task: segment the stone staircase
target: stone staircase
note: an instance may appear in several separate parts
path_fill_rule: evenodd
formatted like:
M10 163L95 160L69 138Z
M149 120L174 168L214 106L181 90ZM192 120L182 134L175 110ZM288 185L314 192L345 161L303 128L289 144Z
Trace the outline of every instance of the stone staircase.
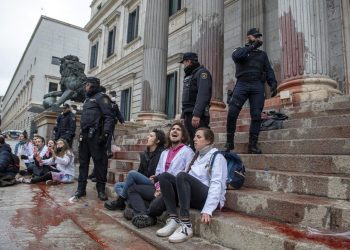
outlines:
M228 248L241 249L350 249L350 240L308 235L305 230L308 227L337 232L349 231L350 225L350 100L348 96L329 99L327 102L304 103L301 107L281 108L280 111L288 115L289 119L285 121L283 129L261 132L259 145L264 154L258 155L245 154L247 150L249 119L249 110L242 110L237 125L237 130L235 144L235 152L239 153L246 167L246 182L242 189L235 191L228 191L225 211L214 215L212 225L207 226L200 223L200 216L198 211L192 211L195 235ZM131 132L119 135L116 139L116 143L121 149L109 163L109 181L122 181L129 170L138 168L139 152L145 149L145 139L149 131L154 127L163 127L166 132L169 127L169 122L134 128ZM215 131L216 141L216 147L222 148L225 141L225 134L226 112L212 114L210 127ZM129 222L130 230L136 230ZM154 240L154 235L149 237L149 241ZM137 232L142 234L142 229Z

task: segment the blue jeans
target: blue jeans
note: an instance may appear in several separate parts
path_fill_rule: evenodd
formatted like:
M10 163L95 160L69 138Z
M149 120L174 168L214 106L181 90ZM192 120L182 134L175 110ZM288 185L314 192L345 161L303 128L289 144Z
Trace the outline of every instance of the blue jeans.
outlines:
M125 182L120 182L116 183L114 187L115 191L118 195L119 196L126 199L127 197L128 188L135 184L149 185L153 185L153 184L149 179L149 178L138 172L134 170L131 170L128 174L125 180Z

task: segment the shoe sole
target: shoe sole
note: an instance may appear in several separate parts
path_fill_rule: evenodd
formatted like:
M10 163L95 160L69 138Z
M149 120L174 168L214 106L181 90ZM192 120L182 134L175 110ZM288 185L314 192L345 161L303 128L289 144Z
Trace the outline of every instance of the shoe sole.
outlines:
M156 224L156 223L149 221L147 218L139 217L140 218L136 218L132 220L132 224L138 228L144 228L152 226Z
M186 241L194 236L193 235L192 233L190 236L189 234L186 238L182 239L177 239L173 240L169 238L168 241L171 243L180 243Z

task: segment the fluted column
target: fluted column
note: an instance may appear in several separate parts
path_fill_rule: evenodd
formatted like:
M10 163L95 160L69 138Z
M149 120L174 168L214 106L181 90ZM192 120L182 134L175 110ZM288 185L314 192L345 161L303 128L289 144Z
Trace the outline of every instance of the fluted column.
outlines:
M212 75L213 83L213 87L211 103L211 110L218 111L224 110L225 106L223 102L223 64L224 20L224 0L192 0L192 50L198 54L200 63L201 63L208 68Z
M140 120L162 120L166 118L165 111L165 98L166 86L167 64L168 42L169 4L169 0L148 0L146 9L144 39L143 76L142 91L143 89L141 111L138 116Z
M326 0L309 1L301 0L279 0L280 39L282 52L281 65L282 83L278 87L278 91L289 90L293 98L293 102L300 102L323 99L341 92L337 88L337 82L329 78L329 52L327 34L328 36L327 25Z
M242 42L245 43L246 41L246 32L251 28L259 28L259 30L263 35L264 33L264 4L263 0L244 0L242 1L241 2L241 7L242 29Z

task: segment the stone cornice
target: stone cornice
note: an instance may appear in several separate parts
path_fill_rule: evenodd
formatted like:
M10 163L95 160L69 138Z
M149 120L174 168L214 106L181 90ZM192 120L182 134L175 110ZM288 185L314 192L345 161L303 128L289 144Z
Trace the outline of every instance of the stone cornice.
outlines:
M134 80L136 75L136 73L132 72L130 73L129 73L121 77L117 78L117 81L121 83L128 82L126 81Z
M62 78L55 76L49 75L45 75L45 78L48 79L60 80Z
M182 59L183 53L178 53L173 55L169 57L168 57L167 61L168 65L171 64L177 63Z
M102 29L99 27L97 28L88 35L88 39L90 40L94 40L96 37L102 33Z
M117 17L119 17L121 13L116 9L111 13L103 20L103 24L107 26L110 26L111 23L115 21Z
M133 4L137 2L139 0L123 0L122 2L122 6L123 5L128 8Z
M118 2L118 0L109 0L111 1L107 1L107 3L103 5L99 11L93 16L85 26L84 28L87 30L90 30L93 26L95 24L111 9L114 7L112 6ZM118 7L117 5L116 7Z

